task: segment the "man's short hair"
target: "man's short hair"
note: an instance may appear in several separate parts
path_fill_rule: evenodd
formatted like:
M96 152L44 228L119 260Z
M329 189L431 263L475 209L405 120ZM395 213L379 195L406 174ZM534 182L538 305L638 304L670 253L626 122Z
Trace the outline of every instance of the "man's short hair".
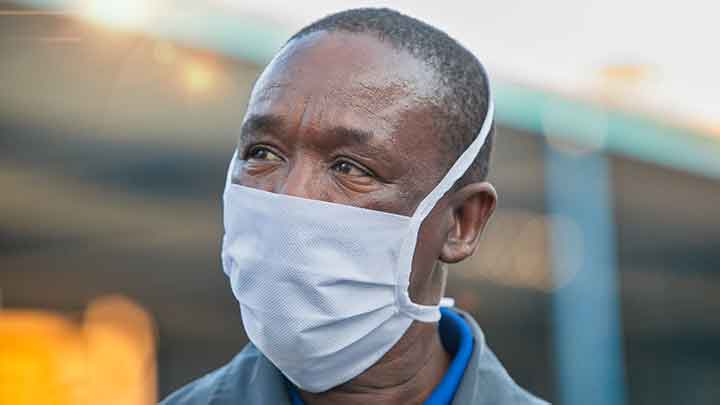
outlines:
M303 28L291 37L288 42L314 32L323 31L340 31L354 33L375 34L380 41L387 41L399 49L405 50L436 72L443 100L433 118L435 127L439 132L447 136L448 168L476 137L480 130L488 110L489 98L489 85L487 75L481 63L473 54L444 32L421 21L387 8L360 8L335 13L318 20ZM494 127L490 132L479 154L458 185L485 180L488 173L494 134Z

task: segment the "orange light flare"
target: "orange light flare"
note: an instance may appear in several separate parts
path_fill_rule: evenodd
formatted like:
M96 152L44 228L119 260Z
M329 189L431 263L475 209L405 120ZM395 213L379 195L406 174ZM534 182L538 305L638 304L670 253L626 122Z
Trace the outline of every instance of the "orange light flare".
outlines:
M214 65L208 62L195 60L187 63L183 66L182 76L185 87L191 93L199 94L209 92L217 83L219 74L217 66Z
M159 0L78 0L74 8L79 16L97 24L111 28L123 30L132 30L149 25L153 17L157 16L162 5Z
M118 296L100 297L89 305L82 324L60 314L41 311L21 310L0 310L0 404L27 405L46 404L67 405L90 404L125 405L149 405L157 403L156 385L155 342L156 331L152 318L143 308L126 298Z

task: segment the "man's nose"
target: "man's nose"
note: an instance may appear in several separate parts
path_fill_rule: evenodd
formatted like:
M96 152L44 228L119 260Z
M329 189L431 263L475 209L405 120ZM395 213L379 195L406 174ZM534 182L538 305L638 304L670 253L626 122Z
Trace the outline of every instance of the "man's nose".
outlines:
M279 194L317 200L323 200L324 193L320 190L319 183L320 172L310 163L298 163L290 167L287 175L284 180L277 185L275 192Z

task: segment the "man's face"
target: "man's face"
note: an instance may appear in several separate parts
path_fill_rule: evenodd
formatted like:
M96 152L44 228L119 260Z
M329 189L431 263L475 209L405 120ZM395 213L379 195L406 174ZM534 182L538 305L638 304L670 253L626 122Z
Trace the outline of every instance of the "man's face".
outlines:
M433 72L406 52L400 51L370 35L338 32L316 32L288 44L266 69L254 87L238 143L238 158L243 161L232 175L232 182L266 191L389 212L408 216L438 182L449 166L432 121L433 112L440 101ZM421 231L411 279L411 295L423 302L424 293L413 294L413 289L423 289L428 280L418 272L430 273L444 241L435 229L445 219L443 215L431 215L425 222ZM442 211L440 202L434 211Z

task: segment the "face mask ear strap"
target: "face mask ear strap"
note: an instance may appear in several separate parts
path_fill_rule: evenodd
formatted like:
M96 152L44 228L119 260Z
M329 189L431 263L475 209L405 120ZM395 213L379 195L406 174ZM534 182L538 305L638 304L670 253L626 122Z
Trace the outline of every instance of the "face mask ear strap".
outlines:
M461 155L439 183L420 203L416 209L412 217L413 221L421 222L426 218L437 203L447 192L466 172L478 155L484 144L492 126L494 118L494 106L491 100L488 105L487 113L479 134L465 151Z
M409 234L403 247L403 251L400 256L396 294L396 300L402 312L417 320L427 322L433 322L439 319L440 315L437 305L422 305L413 303L409 296L408 289L414 254L420 227L425 219L437 203L465 173L475 160L483 146L492 127L494 116L494 106L490 98L486 115L480 131L475 139L456 161L436 187L420 202L411 219Z

